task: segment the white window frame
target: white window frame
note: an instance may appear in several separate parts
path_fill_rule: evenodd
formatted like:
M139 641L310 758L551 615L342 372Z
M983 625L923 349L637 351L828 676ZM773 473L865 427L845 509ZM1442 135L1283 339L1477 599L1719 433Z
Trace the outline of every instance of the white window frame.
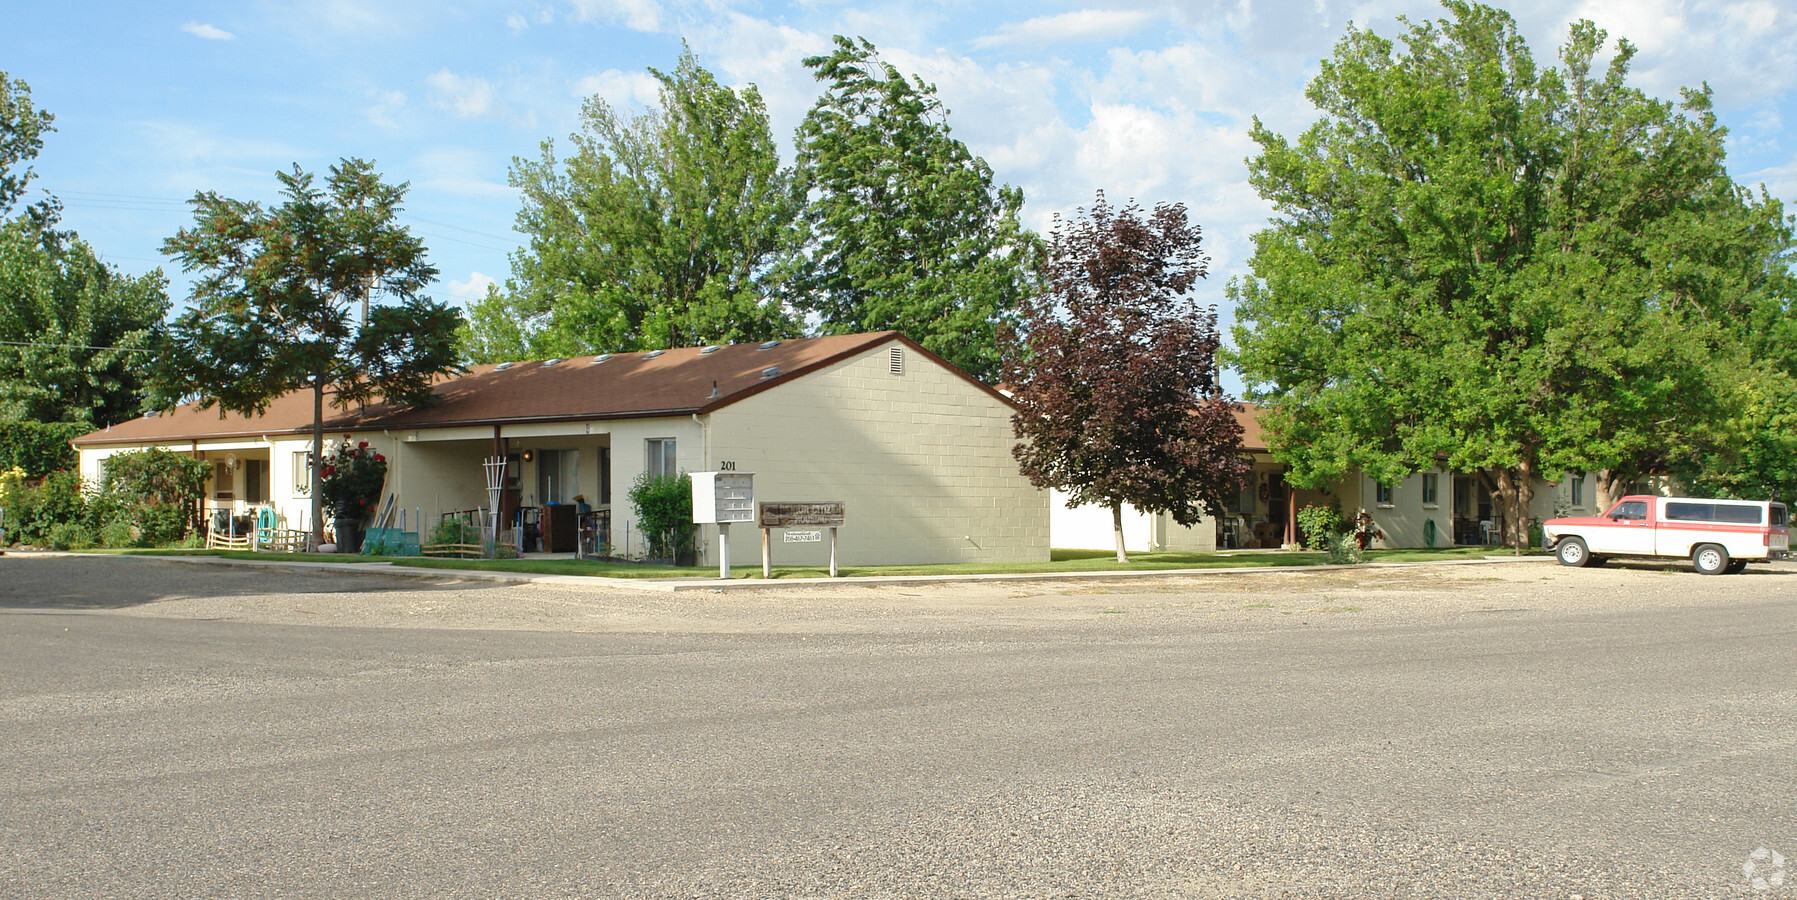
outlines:
M1381 508L1390 508L1394 506L1395 491L1393 486L1381 481L1375 481L1375 501L1377 506Z
M679 475L676 438L670 437L645 438L645 472L652 476L670 475L675 476Z
M293 481L294 495L299 496L307 496L311 494L313 479L312 467L310 463L310 451L293 451L293 462L294 468Z
M1422 476L1422 503L1425 508L1439 508L1439 483L1437 473L1425 472Z
M1571 478L1569 491L1571 506L1575 508L1584 508L1586 504L1584 478L1583 473L1575 473Z

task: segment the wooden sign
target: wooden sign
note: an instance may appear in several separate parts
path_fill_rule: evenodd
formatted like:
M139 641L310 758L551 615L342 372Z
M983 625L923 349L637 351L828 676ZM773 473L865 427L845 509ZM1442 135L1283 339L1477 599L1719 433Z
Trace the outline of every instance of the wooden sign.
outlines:
M761 528L782 528L794 526L817 526L836 527L843 526L845 519L845 503L838 501L814 501L810 502L758 502L758 523Z

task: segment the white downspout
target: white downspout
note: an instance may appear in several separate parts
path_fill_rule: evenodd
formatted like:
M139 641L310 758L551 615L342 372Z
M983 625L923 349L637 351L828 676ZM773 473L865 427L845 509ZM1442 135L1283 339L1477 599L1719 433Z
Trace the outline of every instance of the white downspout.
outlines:
M700 418L699 414L695 413L690 416L700 429L701 443L701 471L712 471L709 429L706 422ZM701 546L698 550L698 563L702 566L707 565L709 543L703 541ZM700 532L703 534L703 525Z

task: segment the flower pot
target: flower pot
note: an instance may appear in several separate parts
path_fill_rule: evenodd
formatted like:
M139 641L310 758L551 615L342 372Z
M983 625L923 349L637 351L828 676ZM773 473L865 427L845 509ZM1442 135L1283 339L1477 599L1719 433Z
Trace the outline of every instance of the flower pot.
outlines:
M341 553L360 554L363 537L363 524L360 517L360 504L353 501L338 503L335 509L335 524L337 552Z

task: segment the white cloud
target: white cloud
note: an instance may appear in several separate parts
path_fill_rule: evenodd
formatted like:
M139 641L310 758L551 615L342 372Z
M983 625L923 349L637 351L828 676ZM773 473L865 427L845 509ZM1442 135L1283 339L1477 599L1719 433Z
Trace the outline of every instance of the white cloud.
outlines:
M645 71L628 72L612 69L598 74L586 76L577 81L574 89L577 96L583 98L596 95L619 111L651 105L659 99L659 82Z
M436 106L452 109L461 117L473 117L486 115L494 111L494 91L492 85L483 78L458 76L446 68L427 77L426 83L437 92Z
M180 27L182 31L203 39L224 41L233 40L236 36L232 33L209 24L190 21Z
M400 91L369 91L375 102L364 109L364 114L370 123L385 128L397 128L394 115L404 107L407 101L407 95Z
M407 171L417 174L410 179L418 188L482 198L516 198L516 191L506 183L509 158L462 147L438 147L424 151L413 159ZM460 242L464 238L451 238Z
M661 30L661 9L657 0L574 0L575 20L582 22L594 22L598 21L618 23L638 32L653 33Z
M506 24L509 29L514 32L520 32L526 30L529 26L529 22L521 13L513 12L507 15Z
M472 271L467 279L459 281L451 279L446 281L444 293L450 300L458 305L473 304L485 298L488 287L496 285L496 280L478 271Z
M720 79L738 87L754 82L766 103L773 131L790 157L789 138L820 93L818 82L802 64L804 57L828 53L830 46L830 31L808 31L732 12L721 20L705 22L687 29L688 39L704 65L720 74Z
M974 39L973 45L980 48L1018 44L1035 45L1073 41L1113 40L1141 29L1154 18L1150 13L1137 10L1085 10L1031 18L1023 22L1002 24L993 33Z
M1788 162L1749 173L1737 179L1752 188L1757 196L1759 186L1763 184L1770 194L1785 201L1788 213L1793 202L1797 200L1797 158L1793 158Z

